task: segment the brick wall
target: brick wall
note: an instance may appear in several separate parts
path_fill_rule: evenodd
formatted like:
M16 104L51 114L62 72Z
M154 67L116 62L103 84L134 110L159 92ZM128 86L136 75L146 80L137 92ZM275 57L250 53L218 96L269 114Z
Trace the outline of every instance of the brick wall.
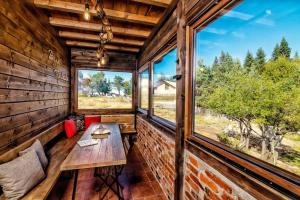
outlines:
M185 199L194 200L194 199L221 200L254 200L255 198L250 195L242 189L235 184L229 180L216 170L205 163L200 159L190 152L186 150L185 153L185 162L184 167L185 171L184 186L184 193Z
M171 200L174 198L174 191L175 169L175 142L173 138L167 136L144 119L137 115L137 123L136 125L138 134L136 144L143 156L151 170L154 176L155 176L167 198Z

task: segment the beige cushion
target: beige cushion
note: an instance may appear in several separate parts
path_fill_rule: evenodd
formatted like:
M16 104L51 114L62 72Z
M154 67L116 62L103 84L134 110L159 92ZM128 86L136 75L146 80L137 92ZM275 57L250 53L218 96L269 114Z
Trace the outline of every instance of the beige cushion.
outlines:
M45 169L46 168L48 164L48 160L46 156L42 145L40 141L38 140L36 140L31 146L24 150L19 152L20 157L22 155L23 155L28 152L32 150L35 150L42 165L43 169Z
M43 169L36 152L32 150L25 154L9 162L0 165L0 184L7 199L11 200L15 200L19 199L27 193L31 189L42 180L45 176Z

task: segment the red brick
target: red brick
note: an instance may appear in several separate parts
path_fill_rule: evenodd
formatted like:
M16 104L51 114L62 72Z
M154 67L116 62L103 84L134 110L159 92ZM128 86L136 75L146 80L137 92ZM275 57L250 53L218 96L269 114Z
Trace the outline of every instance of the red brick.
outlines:
M218 177L212 173L206 170L205 171L205 172L209 178L210 178L218 185L229 193L232 193L232 188L229 186L223 181Z
M206 185L214 192L218 192L218 189L215 183L213 182L207 177L202 173L201 172L200 176L199 176L201 181Z
M187 182L191 187L194 191L199 192L199 186L195 183L192 181L190 177L186 177Z
M223 192L222 197L221 195L222 200L234 200L234 198L226 193L227 192Z
M188 163L187 166L191 171L193 173L196 175L198 174L198 170L192 165Z
M189 156L189 161L196 167L200 166L199 165L198 161L194 158L191 156Z

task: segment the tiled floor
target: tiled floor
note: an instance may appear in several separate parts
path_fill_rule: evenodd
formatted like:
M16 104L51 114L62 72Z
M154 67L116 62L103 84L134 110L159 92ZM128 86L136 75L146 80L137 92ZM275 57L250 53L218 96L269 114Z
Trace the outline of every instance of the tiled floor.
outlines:
M128 158L128 162L119 178L119 182L124 186L123 195L125 199L142 200L161 200L159 199L165 200L166 199L159 185L146 163L138 149L134 146L129 153ZM102 188L100 192L96 192L95 188L101 181L93 176L93 170L82 170L79 172L76 199L81 200L98 200L103 192L107 188ZM71 199L72 190L73 186L73 179L65 179L60 180L53 190L48 199L63 200L67 200ZM109 192L105 199L118 199L115 193Z

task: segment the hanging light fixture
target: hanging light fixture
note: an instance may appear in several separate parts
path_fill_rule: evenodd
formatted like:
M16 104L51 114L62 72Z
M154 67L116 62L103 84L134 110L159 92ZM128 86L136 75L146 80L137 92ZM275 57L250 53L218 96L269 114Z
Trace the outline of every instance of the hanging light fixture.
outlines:
M100 67L104 65L107 65L109 61L109 58L105 51L104 45L108 42L112 40L113 36L113 34L112 29L105 12L103 6L103 0L97 0L97 2L95 8L95 9L97 13L97 17L99 18L101 25L99 36L99 47L97 51L96 50L97 62L97 66Z
M89 0L86 0L85 3L85 4L84 19L88 21L89 21L91 16L90 15L90 11Z

